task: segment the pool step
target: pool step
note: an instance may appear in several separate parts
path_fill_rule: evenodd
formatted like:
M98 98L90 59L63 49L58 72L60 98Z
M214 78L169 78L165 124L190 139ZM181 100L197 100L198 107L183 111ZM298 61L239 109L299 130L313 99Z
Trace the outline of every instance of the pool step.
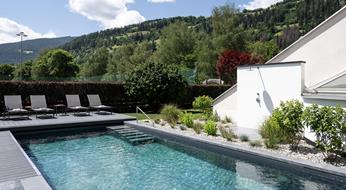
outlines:
M124 139L134 145L144 144L146 143L150 143L155 141L155 138L150 135L144 133L131 127L127 126L116 126L112 127L107 127L117 133L120 137Z

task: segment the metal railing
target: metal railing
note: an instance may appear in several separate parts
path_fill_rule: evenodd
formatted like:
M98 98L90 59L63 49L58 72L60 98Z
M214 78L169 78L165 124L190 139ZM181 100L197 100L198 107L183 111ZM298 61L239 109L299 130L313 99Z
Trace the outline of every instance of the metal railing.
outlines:
M152 123L152 127L155 127L154 122L154 120L149 117L140 107L136 106L136 115L138 115L139 111ZM138 117L136 117L136 121L139 122Z

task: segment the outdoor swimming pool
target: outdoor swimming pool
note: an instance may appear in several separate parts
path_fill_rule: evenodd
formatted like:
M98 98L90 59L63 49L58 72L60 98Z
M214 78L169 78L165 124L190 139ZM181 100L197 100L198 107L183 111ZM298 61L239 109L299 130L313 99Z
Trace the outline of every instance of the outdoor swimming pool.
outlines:
M202 150L160 140L156 143L134 146L121 139L111 131L99 131L95 132L80 132L37 136L33 138L19 139L24 149L53 188L57 190L84 190L138 189L237 189L345 189L345 184L321 182L314 180L309 176L301 177L286 171L274 169L212 153Z

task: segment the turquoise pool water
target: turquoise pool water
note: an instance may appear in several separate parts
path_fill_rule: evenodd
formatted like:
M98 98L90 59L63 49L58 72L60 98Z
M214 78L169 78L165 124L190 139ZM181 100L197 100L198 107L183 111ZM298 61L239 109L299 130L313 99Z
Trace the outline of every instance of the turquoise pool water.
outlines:
M33 139L21 139L20 141L23 147L53 188L57 190L95 190L132 189L181 190L226 189L230 190L236 189L345 189L345 184L328 184L311 180L309 176L303 178L288 172L278 170L215 154L197 149L162 141L150 144L134 146L120 139L110 131L102 132L88 132L76 134L47 136Z

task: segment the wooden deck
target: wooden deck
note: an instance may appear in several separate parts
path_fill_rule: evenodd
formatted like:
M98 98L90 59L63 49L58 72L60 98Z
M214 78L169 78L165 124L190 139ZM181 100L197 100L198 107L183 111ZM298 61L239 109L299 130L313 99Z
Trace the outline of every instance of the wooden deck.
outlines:
M103 115L93 114L93 113L89 116L74 116L71 114L67 116L57 116L54 118L41 119L34 116L32 116L28 119L17 120L11 119L0 119L0 131L4 131L9 130L12 132L27 131L40 130L61 128L74 127L84 127L102 125L116 125L123 124L124 121L134 120L136 118L122 114Z

